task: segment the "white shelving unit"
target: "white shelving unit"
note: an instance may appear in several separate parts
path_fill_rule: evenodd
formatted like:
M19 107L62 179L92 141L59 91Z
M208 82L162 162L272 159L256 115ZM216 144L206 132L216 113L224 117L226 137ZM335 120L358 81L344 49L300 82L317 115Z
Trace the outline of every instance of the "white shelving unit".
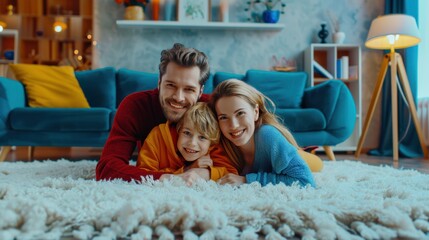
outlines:
M314 70L313 61L314 59L316 61L334 77L334 79L338 79L344 82L350 90L355 102L356 108L356 122L355 129L351 136L347 140L333 148L334 151L355 151L362 129L362 90L361 83L362 85L361 68L361 50L359 45L347 44L312 44L305 50L305 70L309 76L307 86L314 86L314 85L330 79L320 75ZM357 67L357 72L354 77L336 78L338 70L337 67L337 59L348 55L349 62L349 66L353 66Z
M254 30L277 31L281 31L285 26L284 24L276 23L277 24L261 23L249 23L237 22L233 23L215 22L191 22L169 21L160 21L138 20L117 20L116 23L118 27L125 28L151 29L194 29L217 30L223 30L227 29L240 30Z
M6 76L7 74L8 64L12 63L16 63L18 62L18 58L19 52L18 53L19 34L18 30L4 29L6 30L1 31L0 34L0 76ZM13 50L14 52L14 59L12 60L6 59L4 56L4 51L6 50Z

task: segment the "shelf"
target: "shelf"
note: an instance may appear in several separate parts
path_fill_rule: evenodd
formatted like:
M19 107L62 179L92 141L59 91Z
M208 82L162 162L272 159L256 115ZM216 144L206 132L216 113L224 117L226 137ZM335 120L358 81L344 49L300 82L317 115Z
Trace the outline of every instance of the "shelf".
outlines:
M347 82L357 82L360 80L356 78L347 79L339 78L332 78L335 79L337 79L342 81L346 83ZM322 78L316 77L314 79L314 83L320 83L325 81L332 80L332 79L326 78Z
M245 30L258 30L275 31L279 31L283 29L286 25L277 23L276 24L262 23L245 23L241 22L231 23L216 22L196 23L189 22L167 21L159 21L137 20L117 20L116 23L119 27L123 28L154 29L205 29L209 30L214 29L220 30L224 29Z
M0 64L10 64L14 63L14 60L2 59L0 59Z

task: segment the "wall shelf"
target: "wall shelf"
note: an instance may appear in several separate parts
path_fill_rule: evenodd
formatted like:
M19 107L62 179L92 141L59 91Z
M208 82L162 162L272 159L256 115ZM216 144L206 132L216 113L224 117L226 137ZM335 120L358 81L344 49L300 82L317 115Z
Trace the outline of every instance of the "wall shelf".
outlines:
M236 22L232 23L216 22L197 23L189 22L167 21L160 21L138 20L117 20L116 23L118 27L125 28L148 29L195 29L218 30L225 30L229 29L238 30L254 30L277 31L281 31L285 26L284 24L276 23L277 24L261 23L252 23Z

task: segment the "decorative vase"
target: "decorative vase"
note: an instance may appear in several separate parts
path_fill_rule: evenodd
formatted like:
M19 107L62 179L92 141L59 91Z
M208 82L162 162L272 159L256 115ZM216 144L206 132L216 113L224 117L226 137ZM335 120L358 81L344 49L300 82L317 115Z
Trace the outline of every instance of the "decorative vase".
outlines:
M318 35L321 40L321 43L326 43L326 39L329 34L328 30L324 29L326 28L326 24L322 23L321 26L322 29L318 32Z
M265 10L262 15L263 22L268 23L277 23L279 21L280 15L280 11L278 10Z
M142 20L144 19L144 15L143 8L140 6L129 6L125 8L125 10L124 19L129 20Z
M344 42L345 38L345 33L343 32L334 32L332 38L333 38L333 42L337 44L342 44Z

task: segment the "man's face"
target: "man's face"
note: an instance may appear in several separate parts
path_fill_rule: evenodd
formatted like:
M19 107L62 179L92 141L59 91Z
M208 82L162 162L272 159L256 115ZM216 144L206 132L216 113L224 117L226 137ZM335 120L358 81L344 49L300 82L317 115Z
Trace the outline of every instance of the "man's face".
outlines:
M201 95L203 90L199 83L200 74L200 70L197 66L191 67L184 67L171 62L167 65L166 72L158 83L160 104L163 110L164 114L168 121L173 122L177 122L190 107L195 104Z

